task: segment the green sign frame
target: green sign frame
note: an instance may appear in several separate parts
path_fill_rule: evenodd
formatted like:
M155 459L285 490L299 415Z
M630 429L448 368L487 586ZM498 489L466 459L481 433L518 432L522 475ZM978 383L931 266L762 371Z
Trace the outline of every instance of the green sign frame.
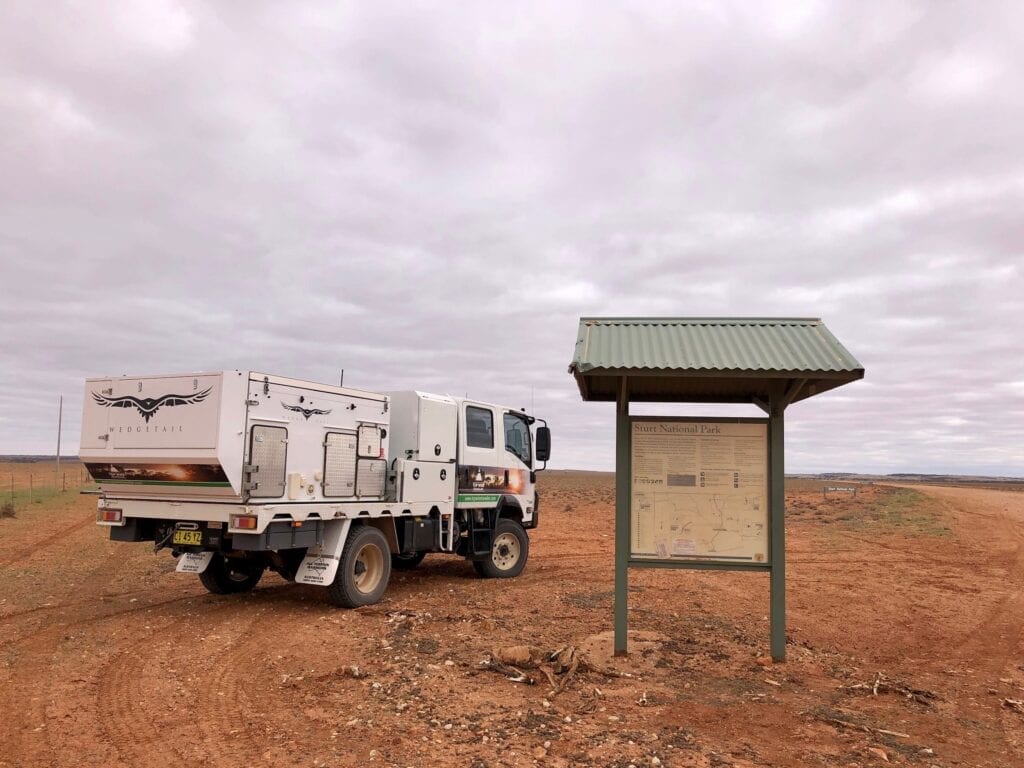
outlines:
M770 643L772 659L784 662L786 654L785 547L784 442L784 413L787 402L786 392L781 387L768 403L756 403L767 413L768 437L767 501L768 507L768 559L767 563L722 562L695 560L666 560L631 557L632 461L632 424L639 420L662 421L754 422L765 423L765 419L738 419L707 417L630 417L628 379L622 377L616 411L616 488L615 555L614 651L617 656L626 655L628 648L628 572L630 568L651 568L755 572L768 573L770 593Z

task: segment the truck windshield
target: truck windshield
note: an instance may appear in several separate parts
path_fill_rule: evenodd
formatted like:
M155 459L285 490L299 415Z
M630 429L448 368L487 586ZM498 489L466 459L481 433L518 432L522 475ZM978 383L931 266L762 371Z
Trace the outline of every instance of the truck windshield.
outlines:
M527 421L523 416L512 413L505 413L504 420L505 445L506 450L516 455L527 467L532 466L531 459L532 455L530 439L530 431Z

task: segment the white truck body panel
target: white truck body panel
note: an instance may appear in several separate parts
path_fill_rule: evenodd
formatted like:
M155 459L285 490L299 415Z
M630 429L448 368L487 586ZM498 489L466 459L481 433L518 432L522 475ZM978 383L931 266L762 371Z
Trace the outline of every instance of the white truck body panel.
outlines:
M454 504L456 476L456 467L454 462L448 463L395 459L395 466L399 498L406 502L413 502L442 499L449 504Z
M422 461L455 462L457 453L457 427L458 407L454 398L415 391L387 392L391 402L391 413L393 457Z
M200 373L187 376L162 376L91 379L86 381L82 425L80 456L105 493L127 493L143 497L234 498L240 497L243 436L239 425L244 425L246 381L242 372Z
M268 503L272 501L311 502L385 498L386 457L388 438L380 436L389 428L388 398L379 394L255 374L249 376L247 434L251 435L243 447L245 465L258 467L247 479L265 486L247 488L249 503ZM280 471L271 479L259 464L269 458L255 453L260 447L253 437L253 426L262 427L265 433L278 433L286 441L282 458L285 468L282 478ZM349 467L353 476L351 484L329 482L345 473ZM329 439L330 434L346 437L344 444ZM327 442L335 443L325 457ZM355 453L348 450L354 444Z
M343 498L384 499L385 485L388 415L388 399L384 395L254 373L224 372L192 375L90 379L86 383L80 456L106 496L121 498L157 498L181 500L219 499L254 504L285 500L300 502L338 500ZM353 480L352 487L324 495L324 442L328 433L343 433L359 439L359 455L352 466L361 483ZM265 462L263 467L247 473L255 454Z

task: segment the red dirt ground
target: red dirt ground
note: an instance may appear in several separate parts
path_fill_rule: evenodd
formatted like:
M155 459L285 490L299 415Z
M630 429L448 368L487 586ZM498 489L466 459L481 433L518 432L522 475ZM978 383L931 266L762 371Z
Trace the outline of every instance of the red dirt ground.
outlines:
M822 499L820 482L794 481L787 487L789 642L786 664L768 664L767 576L745 574L631 571L631 656L610 657L613 584L613 477L607 474L550 471L542 476L542 516L525 573L513 581L480 581L465 560L431 555L415 572L395 573L383 603L354 611L332 609L321 591L269 576L249 595L215 598L192 577L178 576L167 552L154 556L147 545L112 543L93 525L95 500L70 491L20 506L16 517L0 520L0 766L343 766L881 766L1024 766L1024 690L1024 494L1010 490L864 485L857 497ZM554 678L566 688L555 694L542 670L525 670L537 684L517 683L481 664L495 650L521 644L546 652L574 645L592 667ZM0 465L0 486L15 472L18 486L41 465Z

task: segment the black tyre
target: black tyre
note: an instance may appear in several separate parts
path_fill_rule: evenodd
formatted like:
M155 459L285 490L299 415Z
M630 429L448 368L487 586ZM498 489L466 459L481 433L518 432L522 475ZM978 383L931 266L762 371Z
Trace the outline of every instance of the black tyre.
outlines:
M426 552L416 552L407 554L395 554L391 555L392 568L396 570L413 570L420 564L427 554Z
M220 595L240 593L250 591L255 587L260 580L265 570L265 565L261 562L249 560L227 558L219 554L214 554L206 570L199 574L200 581L209 592Z
M378 603L387 587L391 569L391 559L387 541L383 533L376 528L360 525L351 529L340 559L337 573L333 582L327 588L329 598L333 604L342 607L353 608Z
M496 526L490 556L485 559L472 562L476 571L483 578L510 578L518 576L525 567L529 552L529 539L523 528L518 522L508 519L499 519Z

